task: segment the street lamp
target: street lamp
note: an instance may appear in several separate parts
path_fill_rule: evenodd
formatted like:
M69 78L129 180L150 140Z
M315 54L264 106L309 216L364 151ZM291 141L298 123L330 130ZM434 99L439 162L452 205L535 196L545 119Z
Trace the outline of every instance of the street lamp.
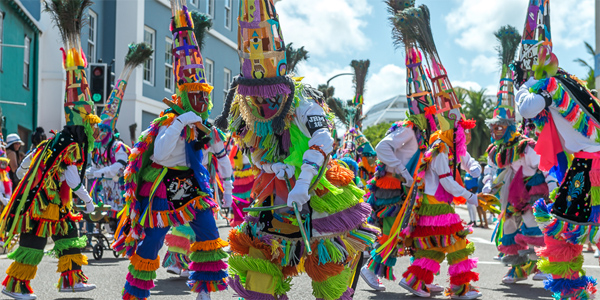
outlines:
M325 99L327 99L329 98L328 91L330 81L331 81L336 78L342 76L350 75L352 76L355 74L353 73L341 73L336 75L335 75L327 80L326 85L326 92Z

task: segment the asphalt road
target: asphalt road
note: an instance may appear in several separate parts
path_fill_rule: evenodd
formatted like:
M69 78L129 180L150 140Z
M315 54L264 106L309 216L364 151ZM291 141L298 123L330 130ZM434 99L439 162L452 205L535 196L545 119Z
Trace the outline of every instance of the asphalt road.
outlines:
M123 258L115 259L112 253L105 252L102 260L94 260L91 253L87 253L89 260L89 265L84 267L85 273L98 288L92 291L84 293L58 293L55 287L59 276L56 272L57 259L45 257L39 266L37 275L31 284L39 299L59 299L63 300L72 299L119 299L127 271L128 260ZM475 284L480 287L484 299L552 299L551 293L543 289L543 282L528 279L513 285L505 285L500 282L507 269L504 265L492 259L498 253L490 239L492 229L484 229L476 228L474 234L469 237L476 245L475 257L479 257L479 264L477 270L480 274L480 281ZM152 291L151 299L195 299L195 294L190 293L184 278L174 277L161 268L157 272L156 286ZM375 299L379 300L396 299L421 299L409 294L395 282L383 280L388 290L384 292L374 292L360 279L354 299ZM309 278L305 275L293 280L292 290L288 295L290 299L313 299ZM600 277L600 266L592 253L584 253L585 259L584 267L590 276ZM448 285L447 264L443 263L440 276L435 279L436 284ZM212 300L235 299L232 289L212 295ZM402 273L408 265L409 258L398 259L398 264L395 271L396 277L400 278ZM4 254L0 258L0 269L5 270L11 262ZM229 229L224 222L219 221L221 237L226 237ZM464 219L468 218L466 210L457 209ZM436 295L436 299L445 299L444 295ZM3 295L0 295L0 299L10 299ZM165 247L160 253L164 256Z

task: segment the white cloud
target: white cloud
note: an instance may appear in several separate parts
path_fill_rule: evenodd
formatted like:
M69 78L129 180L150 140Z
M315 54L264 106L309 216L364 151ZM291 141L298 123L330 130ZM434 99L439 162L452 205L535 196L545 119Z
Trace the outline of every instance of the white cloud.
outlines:
M305 0L301 1L291 0L282 0L277 3L277 8L280 18L283 36L287 43L291 42L298 46L305 46L311 55L322 56L332 53L349 53L353 51L366 49L370 42L363 30L367 23L362 18L371 13L372 7L364 0Z
M473 59L471 63L471 66L473 70L480 71L487 74L492 73L498 72L498 61L496 57L494 56L486 56L482 54L480 54Z
M479 90L481 89L481 85L476 82L470 81L460 81L454 80L456 81L452 81L452 85L454 88L459 87L466 89Z
M515 26L521 33L523 29L528 1L518 0L456 0L458 3L452 11L445 18L447 29L450 34L457 35L455 42L465 49L481 52L493 52L497 43L493 33L502 25L510 24ZM577 46L582 47L584 40L593 40L594 26L594 0L562 0L553 2L550 7L552 36L554 44L562 47L571 48Z

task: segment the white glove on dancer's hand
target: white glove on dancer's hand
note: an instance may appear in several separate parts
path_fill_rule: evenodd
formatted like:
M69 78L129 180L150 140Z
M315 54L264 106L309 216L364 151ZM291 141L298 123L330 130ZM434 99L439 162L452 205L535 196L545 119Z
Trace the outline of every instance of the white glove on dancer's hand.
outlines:
M481 174L481 167L478 163L470 166L469 171L469 175L470 175L474 178L478 178Z
M95 178L94 177L94 173L96 170L96 169L92 167L88 167L90 168L87 168L85 174L86 178L91 179Z
M492 190L491 184L485 184L482 189L482 193L489 194Z
M558 187L557 182L555 181L549 181L547 184L549 192L550 193Z
M405 179L405 183L404 181L403 185L408 187L412 186L414 180L412 175L405 167L401 166L397 168L396 167L395 173L400 175Z
M224 190L223 201L222 207L227 208L231 207L233 201L232 194L232 187L233 189L232 181L230 180L225 180L223 183Z
M201 122L203 121L202 118L195 113L193 112L187 112L183 114L178 116L176 120L180 121L183 125L188 125L193 124L197 122Z
M476 206L480 203L478 203L478 199L477 194L471 194L471 195L467 200L466 198L467 202L468 203L473 205L477 205Z
M310 184L313 178L318 172L314 167L306 164L302 166L302 170L296 182L294 188L290 192L288 196L287 203L289 207L293 208L293 203L296 203L298 207L298 211L301 211L304 204L306 204L310 199L309 190Z
M275 163L271 165L271 169L278 179L283 180L286 178L291 178L293 177L295 172L295 168L292 166L282 163Z
M91 214L90 213L94 212L95 208L93 201L88 201L90 202L85 202L85 211L83 211L87 214Z

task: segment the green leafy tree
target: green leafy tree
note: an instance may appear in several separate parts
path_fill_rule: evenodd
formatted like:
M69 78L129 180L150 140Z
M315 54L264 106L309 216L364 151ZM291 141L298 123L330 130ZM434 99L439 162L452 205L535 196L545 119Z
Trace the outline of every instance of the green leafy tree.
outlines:
M388 122L390 123L380 123L369 127L364 130L363 133L367 139L367 140L371 142L371 144L374 147L384 138L386 133L391 126L392 126L393 122Z
M287 70L287 73L290 74L294 73L296 71L296 67L302 62L308 60L309 56L309 51L305 50L303 46L299 48L294 48L293 43L289 43L286 47Z
M490 143L490 138L491 136L489 128L485 124L485 120L492 118L494 105L493 100L485 94L486 90L485 88L478 91L474 90L466 90L462 88L455 88L455 91L462 104L462 111L467 119L471 119L475 120L477 124L476 127L471 130L471 142L467 147L468 150L472 157L477 158L484 154Z
M594 67L589 64L585 59L579 58L574 60L574 61L579 63L582 66L588 69L588 72L586 78L584 79L587 83L587 88L591 90L596 88L595 85L595 76ZM595 62L595 51L593 47L587 42L584 42L586 50L587 53L591 56L591 60Z

